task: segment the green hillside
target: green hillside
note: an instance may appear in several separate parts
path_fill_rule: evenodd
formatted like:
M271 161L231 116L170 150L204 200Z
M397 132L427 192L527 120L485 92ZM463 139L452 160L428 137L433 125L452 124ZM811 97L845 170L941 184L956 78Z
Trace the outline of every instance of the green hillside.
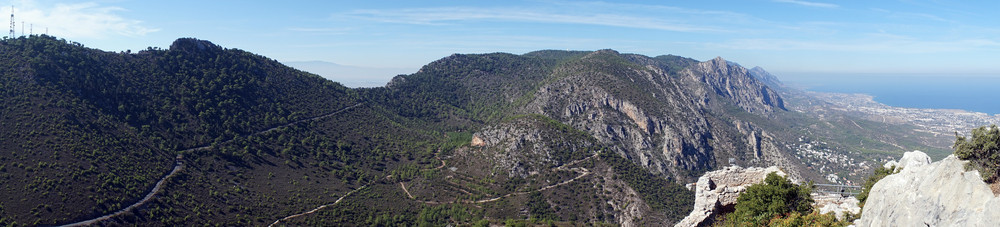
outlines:
M139 200L161 176L170 171L176 155L190 148L216 144L272 127L343 108L356 103L355 92L320 77L285 67L276 61L243 51L225 49L205 41L179 38L167 51L153 48L135 53L112 53L83 47L79 44L46 36L33 36L29 38L9 39L0 42L0 57L2 80L2 140L4 144L2 190L3 216L22 224L55 224L111 212ZM222 150L217 155L238 156L238 151Z

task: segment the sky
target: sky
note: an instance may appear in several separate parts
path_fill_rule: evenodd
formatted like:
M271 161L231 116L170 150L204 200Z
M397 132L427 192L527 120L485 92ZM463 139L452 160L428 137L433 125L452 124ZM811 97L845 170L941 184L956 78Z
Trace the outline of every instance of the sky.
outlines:
M15 0L0 4L0 12L10 12L14 6L16 37L24 30L28 33L44 33L108 51L141 50L151 46L166 48L178 37L191 37L207 40L227 48L236 48L260 54L283 62L322 61L361 67L417 69L421 66L454 53L482 53L503 52L520 54L543 49L576 50L614 49L621 52L653 56L670 54L706 60L719 56L746 66L759 66L779 74L842 73L978 74L1000 75L1000 1L887 0L883 1L782 0L698 1L323 1L238 1L220 0L198 1L95 0L75 1Z

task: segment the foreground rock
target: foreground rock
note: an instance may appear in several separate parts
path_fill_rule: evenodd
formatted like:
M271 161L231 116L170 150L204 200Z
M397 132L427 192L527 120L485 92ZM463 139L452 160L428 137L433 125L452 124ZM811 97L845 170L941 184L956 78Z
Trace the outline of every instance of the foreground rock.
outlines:
M814 201L813 207L821 214L834 213L838 220L843 220L846 213L855 214L859 213L861 210L858 199L853 196L844 196L837 194L826 194L814 193L810 195Z
M716 215L722 211L734 209L739 194L745 191L748 186L762 182L770 172L777 172L778 175L785 176L786 174L777 167L760 168L758 167L744 168L737 166L731 166L720 170L709 172L700 177L694 186L696 193L694 209L687 217L675 225L676 227L701 226L709 225Z
M965 162L952 155L938 162L930 163L922 152L915 151L904 154L904 159L898 162L904 168L898 173L887 176L873 186L865 205L861 219L855 222L859 226L1000 226L1000 199L994 195L987 184L982 181L978 171L966 171L964 167Z

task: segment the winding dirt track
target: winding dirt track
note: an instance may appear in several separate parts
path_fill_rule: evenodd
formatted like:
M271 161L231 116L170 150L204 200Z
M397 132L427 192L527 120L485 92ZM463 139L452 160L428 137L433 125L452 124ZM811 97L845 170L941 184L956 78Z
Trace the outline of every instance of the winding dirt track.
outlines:
M296 214L285 217L277 220L272 223L267 227L271 227L282 221L285 221L289 219L298 217L316 212L327 207L335 205L342 201L343 199L352 194L367 187L377 181L374 180L358 188L347 193L336 200L335 202L319 206L309 211ZM393 175L388 175L382 179L389 179L393 177Z
M571 179L555 184L547 186L534 190L523 192L516 192L507 194L493 198L473 201L465 201L461 203L483 203L496 201L508 197L518 195L522 195L531 193L544 191L570 183L578 179L586 176L590 174L589 170L581 167L582 168L576 168L570 169L582 174Z
M332 116L343 112L351 109L358 106L365 104L365 102L360 102L356 104L348 107L346 107L341 109L327 114L322 115L304 119L296 121L281 125L276 126L266 129L247 135L248 137L268 132L281 128L304 122L316 120ZM230 140L225 142L232 141Z
M313 213L324 208L335 205L345 198L353 193L366 187L371 184L371 182L350 192L339 198L335 202L328 204L322 205L309 211L285 217L278 220L269 225L269 227L273 226L277 224L282 221ZM444 168L446 164L445 160L440 159L438 155L440 153L440 149L435 155L435 159L439 160L442 164L432 169L436 170ZM400 184L406 194L412 199L414 198L406 189L401 181ZM387 179L392 178L392 175L389 175L384 178ZM421 169L424 170L430 170L428 169ZM353 106L347 108L353 108Z
M473 204L491 202L499 200L508 197L527 194L535 192L539 192L547 190L571 183L576 180L591 174L589 170L580 166L579 168L573 168L567 169L581 174L568 180L533 190L520 192L515 192L492 198L470 201L470 200L446 202L430 201L426 201L418 200L411 195L403 182L400 182L400 187L407 195L411 199L427 204L437 204L460 203ZM558 167L552 168L555 170L567 170L566 167L597 157L598 153L594 155L583 159L573 161Z
M329 204L325 204L315 208L309 211L285 217L277 220L270 224L269 227L273 226L279 223L279 222L305 215L310 214L325 208L329 206L332 206L337 204L343 200L346 197L354 193L355 192L365 188L371 184L372 183L369 183L365 185L349 192L339 198L334 202Z
M97 223L103 221L130 211L150 201L156 193L158 193L167 179L173 176L178 172L183 169L184 165L182 159L181 161L182 156L178 155L176 163L172 171L166 175L158 181L150 192L141 200L125 208L110 214L106 215L96 218L88 220L65 225L62 226L79 226L92 225Z
M158 181L148 194L144 198L129 206L116 212L92 219L69 224L61 225L62 226L83 226L92 225L131 211L136 208L150 201L155 195L161 191L162 187L166 180L173 176L184 168L183 156L179 154L173 170ZM257 135L304 122L311 121L333 116L358 106L365 104L365 102L361 102L323 115L307 118L281 125L276 126L249 134L246 137ZM209 149L214 148L211 144L201 146L180 151L180 153L187 153L193 151ZM331 205L338 203L345 197L356 191L368 186L368 184L346 194ZM326 206L325 205L303 214L314 212ZM231 142L233 139L219 143L220 145ZM274 223L293 217L291 216L274 222Z
M415 197L408 191L403 182L399 182L400 186L405 193L410 199L414 199L415 201Z
M522 195L530 193L543 191L547 190L571 183L576 180L586 176L590 174L589 170L585 168L580 167L567 169L581 174L571 179L558 183L533 190L524 192L516 192L507 194L493 198L471 201L458 201L448 202L426 201L416 200L408 190L403 182L399 182L401 188L409 198L426 204L438 204L459 203L474 204L490 202L504 198L517 195ZM365 188L375 182L373 181L365 185L349 192L337 199L335 202L319 206L309 211L304 212L288 216L277 220L270 224L268 227L271 227L276 225L283 221L302 216L314 213L320 210L337 204L355 192ZM594 154L594 155L578 160L573 161L558 167L552 168L555 170L568 170L565 168L576 164L599 156L599 154ZM440 149L435 156L437 160L441 161L441 165L430 169L421 169L424 170L435 170L444 168L446 166L446 162L439 158ZM392 178L392 175L389 175L384 178L387 179Z

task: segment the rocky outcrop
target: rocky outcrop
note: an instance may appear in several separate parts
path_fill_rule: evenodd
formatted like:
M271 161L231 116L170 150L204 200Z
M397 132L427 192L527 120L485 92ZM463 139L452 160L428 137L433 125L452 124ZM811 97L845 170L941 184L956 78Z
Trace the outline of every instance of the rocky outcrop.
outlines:
M836 215L837 219L842 220L844 219L846 213L856 214L860 212L859 201L855 196L844 196L837 194L824 194L814 193L810 195L814 199L813 208L821 214L825 214L832 213Z
M883 166L886 168L896 167L903 168L907 168L923 166L931 163L930 157L924 153L920 151L915 151L911 152L906 152L899 161L889 161Z
M718 95L728 99L741 108L748 112L755 113L765 113L780 109L785 109L783 100L775 91L768 87L762 82L751 76L747 69L738 65L732 64L718 56L717 58L694 65L687 70L688 79L694 80L698 80L706 84L711 91L702 91L705 92L713 92Z
M700 226L710 225L715 216L719 211L730 210L734 207L740 193L744 192L748 186L762 182L770 172L776 172L784 177L785 173L776 166L765 168L754 167L748 168L744 168L737 166L731 166L720 170L709 172L700 177L694 186L696 191L694 209L687 217L675 225L677 227Z
M224 50L224 48L206 40L202 40L191 38L179 38L172 43L169 50L178 51L188 51L193 53L198 52L211 52L216 53Z
M962 161L951 155L940 161L931 164L925 153L917 151L906 153L898 163L903 169L898 173L887 176L874 185L866 202L862 217L854 223L859 226L1000 226L1000 198L994 195L987 184L983 182L977 170L968 171L963 167L967 161Z
M477 135L474 135L470 143L471 146L477 147L481 147L486 145L485 141Z
M779 89L784 86L783 84L777 77L758 66L751 68L748 72L757 79L772 89Z
M515 118L505 122L487 127L473 135L470 145L476 148L469 153L456 154L455 161L484 160L488 162L476 164L478 166L490 166L481 170L486 171L492 176L503 175L509 177L524 177L536 174L577 159L591 155L593 150L588 148L594 146L596 141L586 135L564 130L560 124L542 116L533 115Z

